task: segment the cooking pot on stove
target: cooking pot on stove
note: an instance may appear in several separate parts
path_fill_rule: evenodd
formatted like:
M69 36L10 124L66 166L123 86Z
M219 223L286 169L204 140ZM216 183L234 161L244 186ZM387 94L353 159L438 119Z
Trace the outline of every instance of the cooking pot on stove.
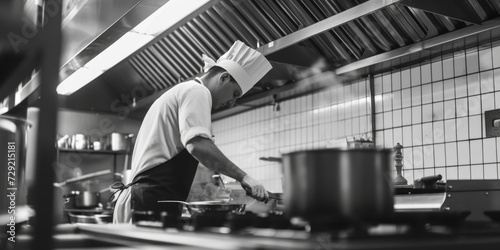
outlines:
M74 212L69 212L68 214L70 223L75 224L75 223L96 224L107 224L112 223L112 216L111 214L101 213L96 214L94 213L90 213L78 212L72 213Z
M92 208L99 207L100 195L100 193L98 192L82 191L84 192L76 191L72 191L70 194L65 196L70 207L79 208Z
M285 214L291 217L301 217L313 223L346 222L374 219L392 213L394 204L393 185L391 174L392 163L391 156L392 151L388 149L369 149L331 149L300 151L284 154L282 160L284 175L284 194Z

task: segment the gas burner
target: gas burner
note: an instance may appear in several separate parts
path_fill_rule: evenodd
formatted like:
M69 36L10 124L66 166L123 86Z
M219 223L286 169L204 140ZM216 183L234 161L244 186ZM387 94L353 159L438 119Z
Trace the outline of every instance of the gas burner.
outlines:
M190 221L190 226L192 226L194 230L200 230L207 227L223 227L227 216L226 213L204 213L202 214L195 214L191 216Z
M235 231L240 230L244 228L250 227L254 227L258 222L259 218L256 214L247 212L243 214L229 214L226 218L227 220L225 225L231 229L231 231Z

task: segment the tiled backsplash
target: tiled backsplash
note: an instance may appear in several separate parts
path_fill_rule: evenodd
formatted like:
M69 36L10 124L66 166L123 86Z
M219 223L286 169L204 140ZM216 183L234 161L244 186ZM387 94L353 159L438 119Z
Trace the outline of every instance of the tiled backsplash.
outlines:
M213 127L215 138L215 142L229 158L253 177L262 181L267 188L275 192L282 192L282 169L279 163L259 160L260 157L280 157L282 153L298 150L324 148L328 146L331 140L351 136L359 137L371 133L370 98L369 83L365 78L348 85L338 85L318 93L280 102L280 111L274 111L272 106L267 106L256 109L214 122Z
M500 152L500 138L485 138L484 111L500 108L500 43L494 43L455 52L427 62L392 72L374 76L375 112L375 135L377 146L391 148L398 142L403 145L404 167L403 175L410 181L425 176L440 174L446 179L500 179L500 168L498 156ZM332 140L353 136L358 137L371 133L370 100L369 79L361 79L348 85L338 85L321 92L281 102L281 111L274 111L270 105L214 122L213 126L217 144L227 156L251 175L263 182L266 187L275 192L281 191L282 171L278 163L261 161L258 157L277 156L295 150L326 148Z

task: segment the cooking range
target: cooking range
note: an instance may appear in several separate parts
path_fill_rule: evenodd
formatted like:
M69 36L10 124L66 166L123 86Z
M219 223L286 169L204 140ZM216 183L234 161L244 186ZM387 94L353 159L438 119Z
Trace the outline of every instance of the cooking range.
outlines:
M296 218L289 219L282 211L276 210L263 214L258 214L251 212L203 213L177 219L170 218L166 215L156 216L151 213L143 213L136 217L135 224L137 228L147 228L157 232L167 234L173 230L179 233L194 233L208 237L224 237L227 241L240 239L253 240L261 243L257 248L241 245L243 249L294 249L291 244L281 248L279 242L296 242L295 249L423 249L473 249L500 249L500 194L499 181L483 181L450 181L446 184L440 183L419 188L411 187L401 187L396 189L394 212L375 218L356 220L351 219L347 220L326 218L322 222L319 218L313 223ZM476 196L472 203L467 197Z

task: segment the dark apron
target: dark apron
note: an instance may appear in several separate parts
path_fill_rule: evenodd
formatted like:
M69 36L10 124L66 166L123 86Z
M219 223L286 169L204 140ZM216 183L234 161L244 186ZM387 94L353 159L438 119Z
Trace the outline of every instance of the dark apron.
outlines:
M166 210L168 216L178 217L181 213L181 205L174 203L158 203L159 200L173 200L186 201L198 166L198 161L185 149L166 162L152 168L137 175L130 184L122 186L122 189L131 187L131 205L132 213L135 211L153 211L157 217Z

